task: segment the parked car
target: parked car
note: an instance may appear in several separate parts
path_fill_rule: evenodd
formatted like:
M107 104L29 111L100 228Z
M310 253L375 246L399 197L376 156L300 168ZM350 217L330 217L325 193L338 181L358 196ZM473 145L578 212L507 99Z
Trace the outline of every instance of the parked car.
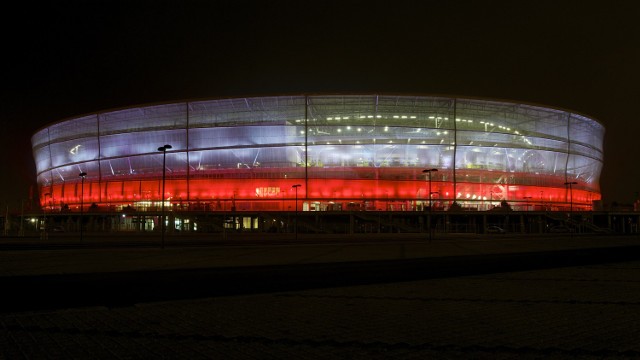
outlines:
M507 232L504 229L497 226L490 226L486 228L486 233L496 233L503 234Z

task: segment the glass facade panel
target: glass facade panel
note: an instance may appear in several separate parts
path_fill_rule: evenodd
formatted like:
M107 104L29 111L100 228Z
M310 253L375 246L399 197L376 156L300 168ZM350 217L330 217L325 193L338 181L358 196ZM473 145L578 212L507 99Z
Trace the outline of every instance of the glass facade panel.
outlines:
M85 182L95 182L99 181L98 162L86 162L88 163L68 165L55 168L52 172L53 176L52 179L54 184L65 183L77 183L81 181L79 174L82 172L88 173L85 177Z
M65 164L90 162L99 158L98 147L98 137L90 137L80 138L58 142L52 142L50 146L51 152L52 167L64 166Z
M113 134L100 137L100 148L101 158L112 158L158 152L158 148L164 144L172 144L172 151L186 150L186 129L177 129L175 130L163 130L134 133Z
M33 148L33 154L37 173L39 174L51 168L51 158L49 149L49 145L40 145Z
M177 104L172 104L152 106L120 110L111 112L101 113L99 116L99 125L100 135L118 134L130 132L139 132L162 129L186 129L187 113L186 103L179 103Z
M90 115L84 117L75 119L72 121L65 121L57 123L49 127L49 138L52 143L67 140L72 140L89 137L97 137L98 133L97 123L97 115Z
M35 149L47 144L49 141L49 128L45 128L45 129L40 130L34 134L31 138L32 147Z

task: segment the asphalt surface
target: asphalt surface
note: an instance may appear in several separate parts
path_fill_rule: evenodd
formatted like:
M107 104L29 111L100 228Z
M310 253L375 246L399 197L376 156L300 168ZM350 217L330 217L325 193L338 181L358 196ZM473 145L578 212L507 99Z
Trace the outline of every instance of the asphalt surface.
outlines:
M64 247L56 249L0 250L0 287L3 291L0 324L0 358L239 358L306 358L310 359L365 358L640 358L640 252L640 241L633 237L482 238L443 239L429 242L406 239L334 243L334 239L303 244L226 244L170 247L163 250L149 247Z
M5 293L1 312L11 311L46 310L73 307L102 306L112 307L133 305L137 303L272 292L304 290L318 288L364 285L508 272L630 261L640 259L640 246L622 246L611 248L576 249L548 252L529 252L512 254L463 255L427 258L324 263L210 268L170 269L70 274L54 274L0 278L0 287Z

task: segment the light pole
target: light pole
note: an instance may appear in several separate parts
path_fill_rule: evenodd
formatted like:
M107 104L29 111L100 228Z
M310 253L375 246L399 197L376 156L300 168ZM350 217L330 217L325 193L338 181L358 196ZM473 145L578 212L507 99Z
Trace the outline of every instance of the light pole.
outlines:
M572 219L572 185L574 185L578 183L576 182L564 182L565 186L568 186L570 194L570 205L569 220L571 223ZM571 235L571 232L570 233Z
M432 238L432 226L431 222L432 200L432 193L431 188L432 176L432 172L436 172L439 170L437 169L434 168L430 169L426 169L421 172L428 174L428 189L429 207L429 211L427 224L428 228L429 236L429 242L431 242Z
M295 239L297 242L298 236L298 229L297 225L298 215L298 208L297 204L298 200L298 188L302 185L300 184L296 184L291 187L295 189L295 208L294 227Z
M576 182L564 182L565 186L568 186L570 194L570 215L572 212L572 185L579 184Z
M45 193L44 196L45 204L44 202L43 213L43 220L42 235L42 239L46 240L47 238L47 232L46 228L47 224L46 216L47 198L47 196L51 197L51 194L49 193Z
M162 184L161 203L162 201L161 208L161 244L163 250L165 246L165 202L164 198L165 194L166 167L166 151L172 148L172 145L166 144L158 148L158 152L159 151L163 153L163 171Z
M81 196L80 217L79 221L80 231L80 242L83 242L83 212L84 188L84 184L85 178L88 174L85 172L81 172L80 171L79 176L81 179Z

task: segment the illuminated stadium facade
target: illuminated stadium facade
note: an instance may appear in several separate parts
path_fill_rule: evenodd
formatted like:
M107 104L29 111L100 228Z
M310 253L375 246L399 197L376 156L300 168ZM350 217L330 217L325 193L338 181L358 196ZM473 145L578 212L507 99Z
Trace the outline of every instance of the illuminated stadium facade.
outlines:
M46 208L75 211L83 204L85 211L131 208L141 211L155 211L164 202L167 210L222 211L318 211L363 210L421 211L427 208L431 186L432 210L447 210L455 203L467 210L489 210L505 201L515 210L591 210L593 202L600 199L599 178L603 163L603 126L594 119L569 111L527 104L490 100L428 96L346 95L284 96L203 100L151 105L101 112L58 122L39 130L31 139L36 164L41 205ZM165 154L157 150L166 144L171 145ZM434 169L430 181L424 169ZM79 173L87 173L83 183Z

